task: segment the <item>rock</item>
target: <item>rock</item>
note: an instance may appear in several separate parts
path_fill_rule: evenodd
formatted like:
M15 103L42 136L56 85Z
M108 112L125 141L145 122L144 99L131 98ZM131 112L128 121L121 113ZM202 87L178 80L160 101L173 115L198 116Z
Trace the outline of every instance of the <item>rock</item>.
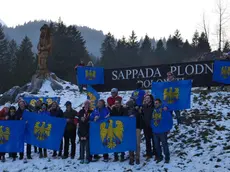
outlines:
M40 77L36 74L34 75L33 76L31 82L31 84L27 90L27 92L29 92L33 94L37 94L40 89L42 86L44 80L45 79Z
M20 92L20 88L19 86L15 86L3 94L0 98L0 105L2 105L6 103L7 102L11 102L11 103L15 102L15 99L19 92Z

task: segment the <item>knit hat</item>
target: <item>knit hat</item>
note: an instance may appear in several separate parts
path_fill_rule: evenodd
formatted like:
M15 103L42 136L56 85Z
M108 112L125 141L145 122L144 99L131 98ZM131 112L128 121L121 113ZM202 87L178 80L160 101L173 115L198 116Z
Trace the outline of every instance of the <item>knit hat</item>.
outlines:
M11 104L9 102L5 104L6 109L7 108L10 108L11 106Z
M118 93L118 89L116 88L112 88L111 91L111 93Z

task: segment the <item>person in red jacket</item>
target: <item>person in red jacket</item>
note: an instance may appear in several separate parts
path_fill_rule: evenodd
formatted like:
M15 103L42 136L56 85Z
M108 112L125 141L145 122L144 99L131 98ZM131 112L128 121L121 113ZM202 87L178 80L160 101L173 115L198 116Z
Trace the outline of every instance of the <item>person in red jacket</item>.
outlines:
M116 100L120 101L121 103L122 101L122 96L121 98L118 94L118 89L116 88L112 88L111 91L111 95L112 96L108 97L107 101L107 105L110 110L111 110L114 105Z
M11 106L10 103L6 103L4 107L0 112L0 120L7 120L8 115L10 106ZM5 162L5 153L1 153L0 151L0 158L2 162Z

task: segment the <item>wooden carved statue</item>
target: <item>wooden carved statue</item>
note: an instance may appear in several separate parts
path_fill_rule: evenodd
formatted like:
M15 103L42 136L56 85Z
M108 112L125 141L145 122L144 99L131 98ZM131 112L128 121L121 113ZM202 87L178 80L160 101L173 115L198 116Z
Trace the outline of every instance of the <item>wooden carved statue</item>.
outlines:
M50 29L48 25L46 24L45 24L41 27L40 31L40 35L39 42L37 47L38 51L38 74L43 76L48 74L49 73L48 70L47 62L49 55L50 57L52 44Z

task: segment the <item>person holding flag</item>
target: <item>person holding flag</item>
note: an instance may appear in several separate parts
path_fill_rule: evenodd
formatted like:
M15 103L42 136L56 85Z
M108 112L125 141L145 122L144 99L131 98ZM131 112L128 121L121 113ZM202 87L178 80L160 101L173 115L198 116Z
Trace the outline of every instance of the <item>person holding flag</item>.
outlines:
M178 125L182 124L181 123L180 111L178 110L174 110L176 111L172 111L172 114L174 112L176 116L177 122ZM172 72L168 72L167 75L167 80L168 82L172 82L176 80L175 77Z
M97 106L91 114L90 117L90 121L94 121L94 122L103 120L104 119L109 117L110 116L110 112L108 108L106 107L105 102L103 99L100 99L98 102ZM108 162L108 154L104 154L103 156L104 158L104 162ZM92 155L91 156L92 158Z
M6 103L4 108L0 111L0 120L7 120L8 116L7 116L9 112L10 104L11 103ZM3 162L5 162L5 153L0 152L0 160Z
M38 112L39 115L50 115L50 112L48 110L48 105L46 103L42 103L41 106L41 110L39 111ZM39 148L39 158L44 158L42 157L47 158L47 149L45 149Z
M151 125L153 134L157 157L156 159L157 163L161 162L163 159L162 152L162 148L163 146L163 149L165 157L165 163L169 163L170 159L169 146L168 148L167 136L168 132L172 129L173 123L172 116L170 112L166 110L168 110L168 108L162 105L162 101L159 99L155 99L154 105L154 109L153 111Z
M135 89L131 96L132 99L135 100L136 108L140 108L142 106L145 94L146 94L144 90L142 89L143 85L142 81L137 81L136 86L136 91Z
M75 117L77 116L77 112L72 108L72 103L69 101L65 102L66 110L64 113L64 118L68 119L67 120L66 129L65 128L64 139L64 154L63 159L67 159L69 154L69 142L71 142L71 159L74 159L76 150L76 126L74 122Z
M18 103L18 107L19 106L17 110L15 115L16 115L17 120L22 120L24 111L29 111L28 108L28 107L23 99L20 99ZM28 143L26 147L27 151L26 149L27 157L28 159L32 159L31 154L31 145L29 144ZM20 154L20 158L18 159L22 160L24 156L24 152L21 152Z

